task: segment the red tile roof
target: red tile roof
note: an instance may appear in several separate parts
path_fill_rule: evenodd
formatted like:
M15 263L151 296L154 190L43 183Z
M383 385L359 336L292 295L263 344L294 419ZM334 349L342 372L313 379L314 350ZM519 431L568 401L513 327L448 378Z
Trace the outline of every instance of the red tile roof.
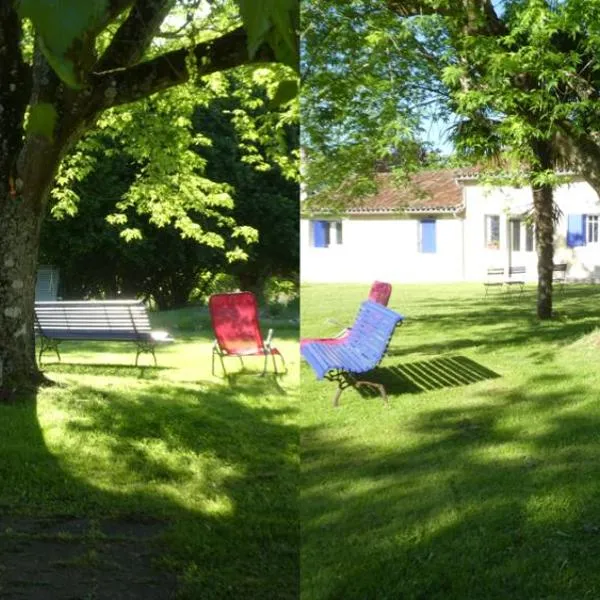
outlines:
M376 212L452 212L460 209L463 205L462 186L456 181L463 171L456 169L444 169L436 171L426 171L418 173L412 176L408 184L396 184L391 173L385 173L378 175L378 191L374 194L364 198L347 211L351 213Z

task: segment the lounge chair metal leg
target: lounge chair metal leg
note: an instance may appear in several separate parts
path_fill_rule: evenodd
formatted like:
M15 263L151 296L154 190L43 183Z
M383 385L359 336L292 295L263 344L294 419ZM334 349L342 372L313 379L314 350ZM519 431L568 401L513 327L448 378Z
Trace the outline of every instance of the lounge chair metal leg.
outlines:
M263 369L260 375L262 377L264 377L266 375L268 363L268 358L269 356L267 352L265 352L264 357Z
M283 373L286 373L287 371L287 366L284 359L283 355L280 353L279 352L279 356L281 360L283 369Z

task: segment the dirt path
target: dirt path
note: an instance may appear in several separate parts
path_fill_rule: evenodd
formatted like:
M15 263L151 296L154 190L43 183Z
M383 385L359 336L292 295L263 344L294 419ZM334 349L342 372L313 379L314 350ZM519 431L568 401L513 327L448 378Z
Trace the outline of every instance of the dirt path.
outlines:
M157 567L156 562L160 557L160 547L156 539L165 530L165 522L142 522L106 519L41 519L0 516L0 600L166 600L173 598L176 585L175 577Z

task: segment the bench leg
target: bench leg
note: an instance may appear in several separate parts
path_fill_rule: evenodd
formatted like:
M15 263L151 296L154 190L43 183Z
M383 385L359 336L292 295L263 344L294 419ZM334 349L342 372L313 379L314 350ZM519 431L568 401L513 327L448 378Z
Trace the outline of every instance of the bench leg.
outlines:
M61 359L60 353L58 348L59 340L53 340L48 338L42 337L40 340L40 349L38 357L38 361L41 366L42 362L42 356L45 351L49 350L53 350L56 352L59 363Z
M376 389L380 394L385 405L389 407L389 402L386 390L383 384L369 381L360 380L356 380L352 374L342 371L337 371L326 376L327 379L338 382L338 388L334 394L333 403L334 408L339 406L339 400L344 390L350 387L358 388L362 386L366 386Z
M367 381L357 381L354 386L358 387L365 386L374 388L378 390L385 404L385 405L389 407L389 403L387 393L383 384Z
M147 344L137 343L137 349L135 363L135 365L137 368L140 355L144 353L148 353L152 355L154 362L155 368L157 365L157 361L155 353L155 348L153 344Z

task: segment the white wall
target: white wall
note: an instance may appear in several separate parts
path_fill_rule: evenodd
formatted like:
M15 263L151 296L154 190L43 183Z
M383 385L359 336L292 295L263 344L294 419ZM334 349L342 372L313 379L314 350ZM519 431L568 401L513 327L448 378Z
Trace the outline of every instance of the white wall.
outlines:
M537 267L537 252L522 251L511 255L509 249L508 221L510 217L517 217L529 211L532 204L531 190L527 188L496 188L488 189L475 183L467 182L462 190L465 203L465 240L466 256L465 281L485 281L488 268L513 266L526 268L526 279L535 280ZM498 249L487 249L485 242L485 215L500 215L500 243Z
M396 216L354 216L343 220L343 243L325 248L315 248L310 245L310 227L308 219L301 219L301 279L307 282L351 282L370 283L375 280L395 282L440 282L459 281L463 279L462 254L462 219L442 217L436 219L436 253L422 253L418 252L419 218L400 218Z
M563 214L559 224L556 229L555 248L555 262L565 262L570 266L567 275L570 279L600 281L600 244L594 244L573 248L566 247L567 218L569 214L593 214L600 215L600 201L595 191L585 182L575 182L569 185L562 186L555 191L555 199Z
M523 251L510 254L508 240L508 221L511 216L516 217L531 210L533 201L531 189L506 187L489 189L474 182L467 182L463 189L465 204L465 237L466 259L465 280L480 281L485 279L487 268L491 267L526 266L526 280L533 281L537 280L537 253ZM585 182L576 182L556 188L554 198L562 214L555 227L555 263L565 262L569 265L567 275L569 279L600 279L600 244L591 244L583 247L571 248L566 247L567 220L569 214L600 214L600 202L594 190ZM500 248L495 250L485 248L485 230L484 219L486 214L500 214Z

